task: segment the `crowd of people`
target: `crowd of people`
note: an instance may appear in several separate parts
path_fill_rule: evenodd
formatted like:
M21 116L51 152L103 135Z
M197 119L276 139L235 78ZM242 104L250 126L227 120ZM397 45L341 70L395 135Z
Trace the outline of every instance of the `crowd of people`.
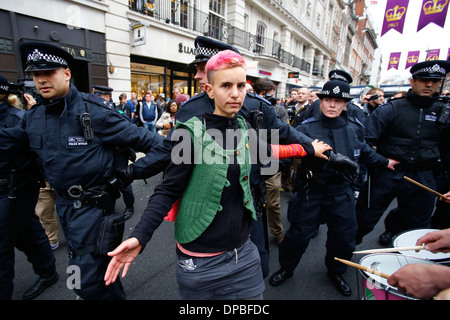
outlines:
M353 290L343 277L348 267L333 258L351 259L356 246L371 232L393 200L397 199L398 207L390 212L385 221L386 230L379 238L384 246L404 230L433 227L443 230L418 239L429 251L450 250L450 194L448 138L450 105L438 90L450 69L450 62L441 60L421 62L411 68L411 89L387 100L379 87L355 100L350 95L351 76L343 70L332 70L322 89L293 88L287 100L274 98L275 84L267 79L258 79L250 89L246 79L246 63L238 49L226 43L201 36L195 39L196 56L192 64L197 70L195 77L204 91L191 99L180 93L169 100L159 94L157 102L151 90L140 99L132 92L130 99L122 92L116 105L111 99L112 88L96 85L91 94L79 92L70 80L73 57L60 47L48 43L28 42L20 46L26 71L31 73L39 95L35 100L25 96L26 106L19 109L13 98L22 95L4 77L0 77L1 119L0 196L2 239L0 249L0 298L11 299L14 279L14 247L24 252L39 278L22 298L31 300L58 281L53 252L58 246L55 222L60 224L67 241L70 265L80 266L81 284L74 290L81 299L125 299L125 290L118 274L126 275L135 257L147 246L154 232L165 218L175 222L178 291L181 299L262 299L267 276L271 286L278 286L291 277L320 225L326 223L328 227L325 262L328 277L341 295L350 296ZM388 283L419 298L430 299L450 286L439 278L450 269L440 266L406 266L391 276ZM129 238L122 242L125 221L134 213L133 181L150 177L162 172L165 178L151 196L147 206ZM279 271L269 272L268 229L278 244ZM287 210L288 227L282 224L280 198L281 189L293 191ZM405 180L405 176L445 195L436 202L435 194ZM115 213L115 203L122 193L126 212ZM270 157L254 157L253 148L263 148ZM173 150L187 150L180 159L174 157ZM197 158L206 155L213 157L213 162ZM174 138L185 133L188 138L178 141ZM143 152L144 157L136 159L135 152ZM268 170L277 162L276 172ZM239 133L230 138L229 131ZM411 277L414 273L428 276Z

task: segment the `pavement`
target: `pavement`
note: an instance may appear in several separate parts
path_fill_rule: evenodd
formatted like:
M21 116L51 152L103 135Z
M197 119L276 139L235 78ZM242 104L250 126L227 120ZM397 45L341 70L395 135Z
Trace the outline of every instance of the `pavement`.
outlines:
M179 300L175 273L176 263L175 242L173 238L173 222L164 221L158 229L144 251L133 263L126 277L122 280L126 292L127 300ZM338 293L327 277L324 261L327 232L327 225L321 225L318 235L312 239L292 278L279 287L272 287L266 278L266 289L264 293L264 300L360 300L360 272L350 267L344 277L354 290L350 297L345 297ZM67 247L62 230L59 234L60 246L54 252L56 258L57 268L60 277L59 282L48 289L34 300L74 300L78 299L75 293L67 288L68 277L72 274L68 267ZM126 238L139 220L144 208L156 185L161 183L161 174L144 181L140 180L133 182L133 188L136 200L135 207L135 214L126 222L125 231ZM34 282L36 278L31 265L22 252L16 250L15 281L14 300L20 300L22 295ZM377 240L379 235L383 230L382 219L374 231L365 238L362 244L358 246L358 250L380 247ZM278 248L272 236L270 236L270 268L272 273L278 270ZM289 225L286 219L287 202L292 194L291 192L281 192L281 204L284 226L286 230ZM123 199L119 199L115 208L119 211L124 210ZM354 256L353 261L357 262L362 257Z

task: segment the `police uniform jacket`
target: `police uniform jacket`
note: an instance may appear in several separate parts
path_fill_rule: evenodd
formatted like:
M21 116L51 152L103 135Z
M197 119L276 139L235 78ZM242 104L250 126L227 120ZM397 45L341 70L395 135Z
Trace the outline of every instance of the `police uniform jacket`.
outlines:
M14 168L18 175L24 174L28 174L31 166L36 165L36 156L30 151L29 146L28 137L25 131L20 126L21 120L26 111L13 107L12 107L5 103L1 103L0 106L0 179L7 179Z
M439 101L437 97L421 97L413 94L410 89L405 98L397 99L375 109L368 120L366 135L366 139L369 144L377 147L378 152L387 157L395 159L401 162L397 167L409 167L414 170L429 169L434 165L440 157L439 146L443 136L448 132L448 120L444 123L439 123L438 118L445 106L443 102Z
M339 153L347 157L356 162L362 162L374 166L388 166L388 160L384 157L376 153L375 149L369 146L365 141L363 136L364 132L364 127L359 120L352 116L348 116L345 110L340 117L334 118L327 118L322 114L316 118L309 118L296 128L309 136L325 142L330 145L335 153ZM345 182L340 177L336 169L331 169L327 167L327 160L315 158L314 159L304 158L302 161L302 167L311 171L316 178L319 177L322 181L336 183Z
M29 136L31 150L36 152L41 160L47 180L54 189L64 191L73 185L80 185L85 189L103 184L113 177L114 165L113 160L116 147L122 147L131 146L137 150L144 152L149 152L150 148L161 140L161 136L138 127L132 124L114 109L107 106L106 101L97 95L81 93L72 84L67 96L50 101L39 96L39 103L25 114L23 125ZM93 140L87 140L84 135L79 116L87 111L91 116L94 135Z

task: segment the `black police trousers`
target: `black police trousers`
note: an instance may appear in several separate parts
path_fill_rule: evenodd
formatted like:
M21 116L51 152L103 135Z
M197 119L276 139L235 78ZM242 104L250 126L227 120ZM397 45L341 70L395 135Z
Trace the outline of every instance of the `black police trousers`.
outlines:
M352 189L350 183L345 182L338 184L323 184L311 183L305 188L301 188L289 199L287 217L291 225L279 247L279 262L281 267L288 271L294 271L306 249L311 239L325 217L328 228L328 232L326 246L325 264L329 272L333 274L341 275L347 270L347 266L335 260L334 257L339 257L345 259L350 259L354 250L356 230L355 201Z
M87 204L78 209L73 208L73 201L67 200L57 195L56 205L56 209L60 220L61 226L66 238L69 251L69 268L73 271L70 284L73 289L82 299L89 300L121 300L125 298L122 286L120 280L108 286L105 285L104 278L108 264L111 258L107 256L103 256L95 253L95 248L97 237L99 233L101 218L106 214L105 209L97 208L91 205Z
M371 232L393 200L397 197L398 205L398 209L395 213L389 214L388 218L385 222L386 230L394 234L397 234L407 230L430 227L431 219L436 200L436 196L432 193L419 187L403 178L405 175L414 180L436 191L436 180L432 171L409 172L407 173L382 168L371 174L367 184L359 195L356 207L358 227L357 239L356 240L357 244L361 243L364 236Z
M14 273L15 247L26 254L28 260L32 265L34 272L39 276L46 277L50 276L56 272L55 260L54 255L50 247L49 240L35 212L35 208L39 194L39 186L35 184L16 189L16 199L8 199L9 187L5 185L0 186L0 295L0 299L5 300L12 299Z

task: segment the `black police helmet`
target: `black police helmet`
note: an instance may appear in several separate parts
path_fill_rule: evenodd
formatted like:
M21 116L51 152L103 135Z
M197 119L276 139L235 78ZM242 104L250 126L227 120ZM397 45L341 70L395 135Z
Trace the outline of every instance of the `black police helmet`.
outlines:
M416 64L411 67L410 72L415 80L417 78L426 79L443 79L447 76L445 75L450 72L450 62L443 60L433 60L421 62Z
M350 85L347 83L343 81L337 80L331 80L324 84L324 85L321 92L316 94L320 99L328 97L341 99L346 101L347 102L353 99L351 98L350 93Z
M23 60L26 61L26 72L39 71L53 70L61 68L69 68L74 60L73 56L66 50L54 44L42 42L33 41L31 42L26 42L20 45L20 49Z
M196 53L195 60L190 65L195 65L199 63L208 61L211 57L221 51L226 50L231 50L239 54L241 53L234 47L226 43L210 38L203 36L199 36L195 39L194 46L195 44Z
M342 70L335 69L330 71L328 76L329 78L329 80L339 80L349 83L347 84L351 84L353 80L351 76L346 71Z
M99 95L105 95L103 94L111 95L113 88L107 86L99 85L95 85L94 87L93 85L94 92L92 93Z
M11 92L10 91L10 84L6 78L2 75L0 75L0 94L7 93Z

